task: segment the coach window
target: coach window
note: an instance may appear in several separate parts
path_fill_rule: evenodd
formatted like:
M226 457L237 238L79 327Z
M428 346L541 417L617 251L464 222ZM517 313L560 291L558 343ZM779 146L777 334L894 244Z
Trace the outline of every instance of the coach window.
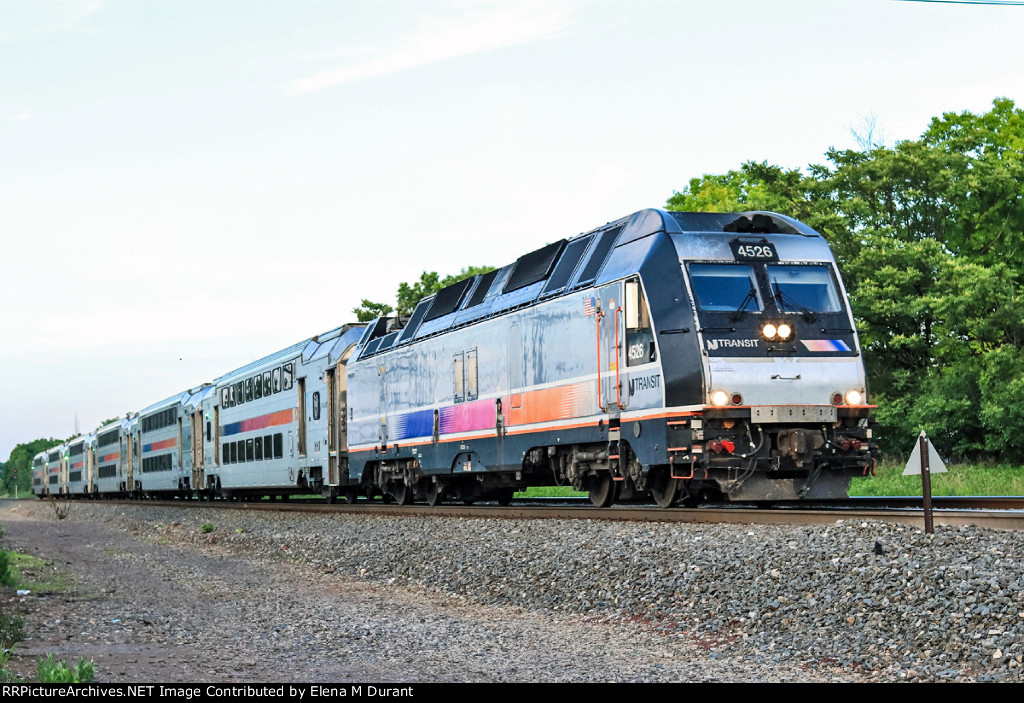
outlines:
M655 360L656 354L654 338L650 323L648 311L642 288L638 279L634 279L625 282L625 310L627 365L632 366L647 363Z
M248 378L244 380L244 387L245 399L247 403L253 400L253 396L252 379Z
M254 441L251 437L245 441L246 461L254 461Z
M277 393L281 391L281 369L282 368L278 367L273 370L272 379L273 389L273 393Z
M281 433L278 433L273 436L274 458L283 458L283 437Z
M317 391L312 394L312 412L314 420L320 420L320 395L318 391Z
M235 385L236 389L236 393L237 401L240 404L244 403L246 399L245 396L244 385L244 381L238 381Z
M272 391L271 380L271 371L267 371L262 374L263 395L267 396L271 395Z
M257 375L252 379L253 387L253 391L254 399L261 399L263 396L262 390L263 388L262 383L262 379L261 375Z
M282 375L282 390L288 390L292 387L294 379L294 363L292 362L284 364Z
M263 440L262 436L257 436L259 437L254 438L254 456L255 460L259 461L263 459Z

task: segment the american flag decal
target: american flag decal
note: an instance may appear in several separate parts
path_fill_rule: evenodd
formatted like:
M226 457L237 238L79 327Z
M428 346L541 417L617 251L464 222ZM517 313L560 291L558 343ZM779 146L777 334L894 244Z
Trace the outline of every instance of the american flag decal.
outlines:
M585 316L594 316L596 313L596 306L594 298L589 296L584 298L583 304L584 312Z

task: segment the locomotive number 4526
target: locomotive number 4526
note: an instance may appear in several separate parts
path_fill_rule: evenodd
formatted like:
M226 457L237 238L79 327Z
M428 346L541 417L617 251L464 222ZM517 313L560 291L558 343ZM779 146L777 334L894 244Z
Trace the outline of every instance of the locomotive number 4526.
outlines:
M730 243L735 260L765 260L778 261L779 259L777 252L773 243L765 241L754 243L744 242L735 240Z

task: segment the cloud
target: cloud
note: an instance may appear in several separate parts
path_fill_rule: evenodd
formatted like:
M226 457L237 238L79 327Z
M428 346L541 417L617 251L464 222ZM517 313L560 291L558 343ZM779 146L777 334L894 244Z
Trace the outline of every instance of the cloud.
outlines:
M559 35L569 27L572 21L572 10L566 6L552 7L547 3L534 0L508 3L488 3L474 7L473 11L456 17L424 20L418 29L405 37L395 46L381 55L367 57L357 62L294 81L285 91L290 94L303 94L336 86L348 82L385 75L445 60L527 43Z

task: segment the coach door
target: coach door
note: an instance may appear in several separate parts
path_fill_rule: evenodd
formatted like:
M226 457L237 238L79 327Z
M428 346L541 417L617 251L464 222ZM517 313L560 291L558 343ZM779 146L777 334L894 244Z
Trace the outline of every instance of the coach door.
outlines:
M331 368L326 373L327 412L328 462L328 470L327 485L334 486L339 485L338 452L339 439L338 428L337 369ZM343 368L339 362L339 367Z
M198 490L205 488L204 465L203 418L203 412L201 404L191 415L192 433L191 453L192 457L192 466L191 489Z

